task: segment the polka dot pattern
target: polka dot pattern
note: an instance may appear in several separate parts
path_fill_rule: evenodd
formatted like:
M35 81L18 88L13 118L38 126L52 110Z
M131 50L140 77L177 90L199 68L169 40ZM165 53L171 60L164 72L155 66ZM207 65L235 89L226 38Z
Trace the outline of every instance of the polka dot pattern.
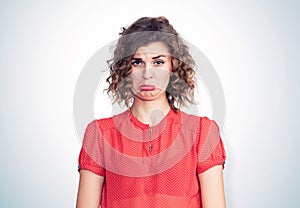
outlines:
M116 125L113 117L102 119L92 121L87 127L79 157L79 166L78 170L88 170L105 177L101 203L101 207L132 207L151 208L155 207L160 208L170 207L179 208L201 207L198 174L199 174L216 165L224 164L226 158L224 146L216 122L205 117L199 117L188 115L182 112L176 113L171 110L167 116L163 123L163 127L158 128L162 131L154 136L156 138L149 138L151 135L148 125L140 123L136 118L126 112L122 114L130 118L130 122L138 129L147 132L144 137L132 139L126 137ZM173 157L164 156L159 158L155 156L165 152L172 148L174 144L181 134L183 139L181 146L187 146L188 150L180 159L177 163L156 174L142 176L134 175L129 176L117 171L112 171L111 167L124 169L128 172L138 172L137 167L145 170L158 168L168 163L169 158L176 158L177 152L173 150L167 153ZM139 166L134 167L125 163L119 162L124 158L115 155L111 156L107 148L109 146L121 155L125 155L131 158L137 158L140 162ZM193 142L189 147L188 140ZM153 149L148 149L151 143ZM121 163L123 167L116 167ZM176 148L179 152L181 148ZM166 157L166 161L162 160Z

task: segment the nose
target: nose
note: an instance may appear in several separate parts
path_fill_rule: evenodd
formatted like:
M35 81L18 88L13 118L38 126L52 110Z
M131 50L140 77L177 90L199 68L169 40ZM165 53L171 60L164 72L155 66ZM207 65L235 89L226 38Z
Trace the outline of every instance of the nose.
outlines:
M150 66L148 65L150 64L146 64L145 68L143 70L143 78L146 80L152 78L152 70Z

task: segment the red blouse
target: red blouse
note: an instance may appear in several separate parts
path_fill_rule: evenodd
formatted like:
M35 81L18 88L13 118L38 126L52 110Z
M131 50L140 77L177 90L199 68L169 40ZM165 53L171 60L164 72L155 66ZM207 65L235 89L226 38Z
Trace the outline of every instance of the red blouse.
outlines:
M128 111L112 117L92 121L87 127L79 157L79 170L86 169L106 178L103 187L101 203L102 208L112 207L125 208L164 208L168 207L177 208L201 208L200 191L199 186L198 175L208 169L216 165L224 164L226 158L223 143L220 137L219 130L216 122L205 117L200 117L187 114L183 112L175 112L171 109L166 117L158 124L152 127L142 123Z

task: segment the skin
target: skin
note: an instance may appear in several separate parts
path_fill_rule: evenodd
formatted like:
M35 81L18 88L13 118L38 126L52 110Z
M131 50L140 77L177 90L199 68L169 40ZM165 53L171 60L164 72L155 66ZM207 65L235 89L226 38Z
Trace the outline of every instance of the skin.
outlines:
M167 47L163 43L157 42L138 48L133 58L132 63L132 73L130 74L135 94L135 98L134 103L131 109L132 114L142 122L148 124L152 126L160 122L167 113L169 112L170 108L166 97L165 90L169 81L169 79L172 67L171 60ZM155 89L150 91L142 90L140 86L146 84L154 85Z
M102 189L104 182L104 177L98 175L91 172L87 170L80 170L80 177L78 191L77 199L76 208L98 208L100 207L100 203L102 191Z
M130 76L132 81L135 94L135 99L131 109L131 113L142 122L150 125L155 125L161 121L169 111L170 107L167 100L165 90L167 86L172 67L171 60L167 47L162 42L157 42L138 48L133 58L132 63L132 72ZM226 208L225 201L223 177L223 169L221 165L217 165L198 175L201 193L202 208ZM95 174L86 170L80 170L80 178L76 208L99 208L100 204L101 194L104 181L104 177ZM143 88L144 84L153 86L150 88Z
M225 208L226 206L224 190L223 173L223 169L222 165L218 165L209 169L198 175L200 185L201 195L202 207L205 208Z

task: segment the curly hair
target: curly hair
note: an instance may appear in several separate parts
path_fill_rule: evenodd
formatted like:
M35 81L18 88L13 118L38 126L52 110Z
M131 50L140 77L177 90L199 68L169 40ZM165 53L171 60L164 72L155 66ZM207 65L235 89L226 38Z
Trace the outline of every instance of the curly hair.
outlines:
M142 17L136 21L127 28L121 28L122 30L119 34L121 35L114 50L113 58L107 61L109 65L110 75L106 80L109 85L110 86L106 89L108 94L113 98L113 102L117 102L120 104L123 100L128 108L131 102L134 97L134 93L132 89L132 84L128 75L131 73L131 60L138 48L156 42L163 42L167 47L171 56L172 70L166 92L167 99L171 108L177 112L181 106L187 105L185 102L194 103L194 96L195 82L194 78L195 72L193 68L195 63L189 52L189 48L184 43L181 37L165 17L160 16L156 18L146 17Z

